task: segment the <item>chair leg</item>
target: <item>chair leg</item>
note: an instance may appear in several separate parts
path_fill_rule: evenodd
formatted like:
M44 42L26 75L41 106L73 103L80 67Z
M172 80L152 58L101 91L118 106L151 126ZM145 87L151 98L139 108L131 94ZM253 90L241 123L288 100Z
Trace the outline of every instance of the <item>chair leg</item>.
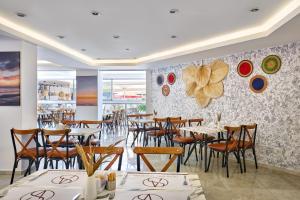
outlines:
M208 171L210 166L212 154L212 151L214 150L210 149L209 159L207 167L206 171L207 170Z
M245 174L246 172L246 168L245 155L245 150L242 150L243 161L244 169Z
M197 145L195 145L195 151L196 161L198 162L197 147Z
M12 172L10 184L12 184L14 179L15 173L15 169L16 169L18 165L18 161L16 160L14 161L13 170Z
M177 172L180 172L180 168L181 160L180 162L181 158L181 156L180 154L177 158Z
M238 149L237 154L237 156L238 162L240 166L240 172L243 173L242 165L240 157L240 152Z
M256 169L258 169L258 166L257 161L255 148L252 148L254 158L255 162Z
M229 169L228 164L229 166L228 159L228 152L224 153L227 155L225 155L226 161L226 166L227 178L229 178Z

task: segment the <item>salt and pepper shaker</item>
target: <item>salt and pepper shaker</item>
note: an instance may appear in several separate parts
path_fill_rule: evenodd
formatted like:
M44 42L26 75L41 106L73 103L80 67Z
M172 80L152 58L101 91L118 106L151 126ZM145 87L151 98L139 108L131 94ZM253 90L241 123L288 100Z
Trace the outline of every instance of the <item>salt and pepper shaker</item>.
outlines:
M112 172L108 174L108 178L106 188L107 190L111 191L116 189L116 173L114 172Z

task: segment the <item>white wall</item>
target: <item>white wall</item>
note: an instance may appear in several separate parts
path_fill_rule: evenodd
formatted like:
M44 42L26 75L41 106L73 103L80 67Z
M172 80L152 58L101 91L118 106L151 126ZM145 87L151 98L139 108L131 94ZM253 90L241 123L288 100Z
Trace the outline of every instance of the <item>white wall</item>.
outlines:
M98 118L98 106L76 106L76 119L79 120L97 120ZM77 70L76 72L76 76L98 76L98 71L96 70ZM98 96L99 98L99 95Z
M7 51L21 51L21 106L0 106L0 132L1 136L0 155L0 171L11 171L12 169L14 157L13 149L10 132L10 129L14 127L17 128L32 128L36 127L36 87L37 89L36 80L36 68L37 57L36 46L28 43L15 40L5 39L1 38L0 43L0 51L4 52Z

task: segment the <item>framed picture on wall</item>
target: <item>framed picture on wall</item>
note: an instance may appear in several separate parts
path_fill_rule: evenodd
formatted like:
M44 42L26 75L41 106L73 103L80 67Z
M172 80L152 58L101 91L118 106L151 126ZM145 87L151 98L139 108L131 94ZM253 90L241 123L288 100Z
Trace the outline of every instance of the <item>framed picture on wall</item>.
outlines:
M0 52L0 106L20 106L20 52Z
M97 76L78 76L76 77L77 93L77 106L97 106L97 92L98 94L97 87Z

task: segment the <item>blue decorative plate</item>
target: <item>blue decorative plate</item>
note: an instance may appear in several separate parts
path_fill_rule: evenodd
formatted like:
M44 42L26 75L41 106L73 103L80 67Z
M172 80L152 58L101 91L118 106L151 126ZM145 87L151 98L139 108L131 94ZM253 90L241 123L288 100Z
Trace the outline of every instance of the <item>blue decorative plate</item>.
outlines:
M261 93L266 89L268 84L267 80L264 76L258 75L254 76L253 76L250 81L250 85L249 85L251 90L256 93Z
M164 81L164 76L162 75L157 76L157 80L156 78L157 83L159 86L163 85Z

